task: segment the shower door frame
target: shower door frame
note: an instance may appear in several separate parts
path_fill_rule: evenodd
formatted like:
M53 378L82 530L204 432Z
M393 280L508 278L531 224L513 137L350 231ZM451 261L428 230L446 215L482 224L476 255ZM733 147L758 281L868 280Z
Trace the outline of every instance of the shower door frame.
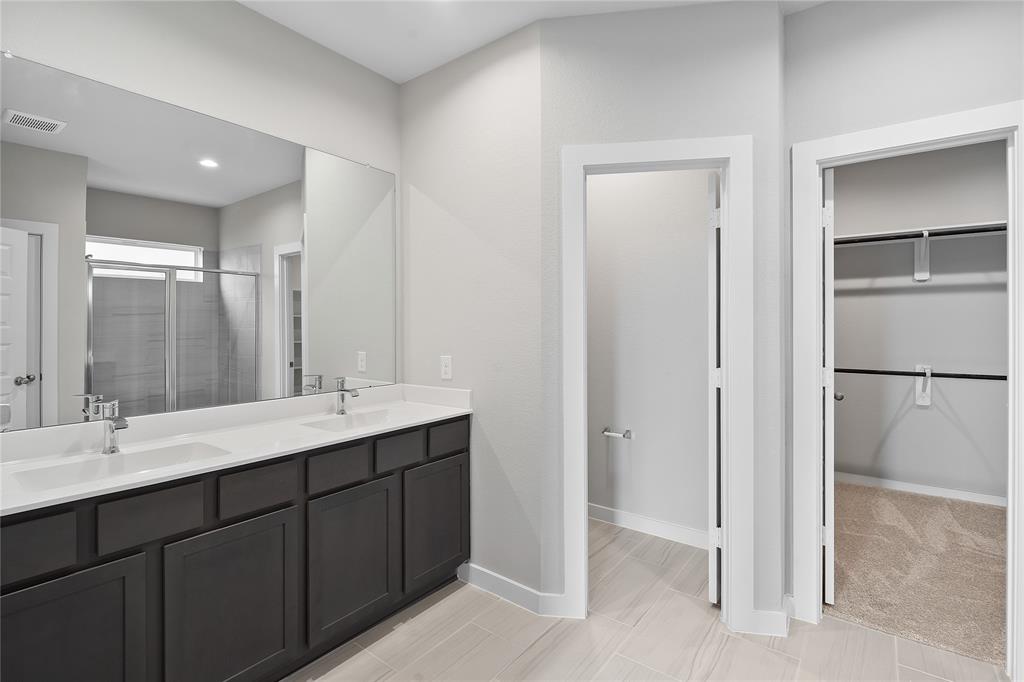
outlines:
M165 412L177 412L177 270L220 275L248 276L254 279L256 305L254 310L255 359L254 364L254 401L260 399L261 315L261 278L258 272L187 266L171 266L86 258L87 272L86 294L87 298L87 350L85 368L85 381L86 393L93 392L94 349L93 344L93 288L94 268L99 267L112 269L157 272L164 274L165 300L164 330L165 338L164 350L165 372Z

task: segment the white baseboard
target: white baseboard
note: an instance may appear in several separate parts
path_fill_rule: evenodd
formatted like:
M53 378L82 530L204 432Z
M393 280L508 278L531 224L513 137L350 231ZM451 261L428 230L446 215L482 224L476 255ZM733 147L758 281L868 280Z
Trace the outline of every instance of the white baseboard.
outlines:
M1007 499L1003 497L924 485L847 473L836 471L835 476L835 481L840 482L940 497L1003 507L1007 507Z
M589 508L589 514L591 518L688 545L704 549L708 548L708 531L692 528L669 522L663 521L649 517L590 503Z
M464 581L510 602L540 615L561 615L556 613L549 613L549 605L558 602L563 595L546 593L535 590L515 581L473 563L467 563L460 566L458 570L458 577Z
M776 611L755 609L747 615L743 622L737 624L733 630L741 633L768 636L784 637L788 636L789 616L785 611Z

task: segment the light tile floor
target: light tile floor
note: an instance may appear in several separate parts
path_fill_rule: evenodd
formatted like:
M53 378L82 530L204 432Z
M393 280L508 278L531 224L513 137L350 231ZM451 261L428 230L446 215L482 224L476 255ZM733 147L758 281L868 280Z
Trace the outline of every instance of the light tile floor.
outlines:
M719 623L719 612L707 603L707 552L593 520L590 525L591 616L583 621L540 617L464 583L455 582L411 606L287 678L288 682L363 680L863 680L919 681L1006 680L994 666L828 617L817 627L794 621L788 639L732 634Z

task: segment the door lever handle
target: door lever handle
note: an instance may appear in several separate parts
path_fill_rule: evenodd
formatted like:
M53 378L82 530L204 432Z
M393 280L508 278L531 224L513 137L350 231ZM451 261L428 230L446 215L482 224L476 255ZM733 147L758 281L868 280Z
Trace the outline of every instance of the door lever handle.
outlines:
M14 382L16 386L26 385L31 383L35 381L36 375L32 374L28 374L24 377L20 376L15 377Z

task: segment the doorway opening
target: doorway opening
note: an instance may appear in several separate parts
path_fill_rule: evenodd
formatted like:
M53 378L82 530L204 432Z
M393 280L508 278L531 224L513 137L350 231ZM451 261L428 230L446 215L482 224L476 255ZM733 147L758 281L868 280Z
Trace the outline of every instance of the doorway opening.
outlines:
M57 350L58 228L56 224L21 220L3 219L0 241L6 254L0 274L0 297L3 301L0 325L5 331L0 342L0 430L31 428L56 424L59 394L57 382Z
M297 396L303 393L304 342L307 319L305 315L305 302L303 297L305 272L303 266L303 250L300 241L274 246L276 340L276 367L278 396Z
M1021 634L1017 571L1020 565L1020 445L1021 289L1017 275L1024 256L1017 235L1021 217L1021 108L1018 102L798 144L793 147L793 597L794 617L816 623L827 613L948 651L1005 665L1012 678Z
M718 345L719 171L693 169L591 174L586 179L587 238L588 478L589 610L632 626L661 601L683 609L718 603L718 557L709 557L708 528L719 526L720 507L708 504L710 476L718 481L718 390L714 382L721 355ZM715 580L709 582L709 569L716 568Z
M1007 427L1006 143L998 141L827 168L824 172L826 263L825 358L835 374L832 403L826 404L825 465L825 613L1001 666L1005 663Z
M588 416L587 180L592 176L663 171L713 171L719 177L718 208L709 214L717 228L717 261L717 297L707 310L717 310L715 324L699 319L698 328L717 331L718 356L714 367L708 353L708 373L701 385L707 387L707 475L704 481L708 511L706 532L708 595L720 601L719 619L734 630L763 634L784 635L789 619L784 611L755 608L755 519L754 392L750 390L754 356L753 261L753 139L749 136L566 146L562 148L562 307L562 372L564 592L540 594L540 613L576 618L587 617L589 585L588 566L588 460L592 437ZM600 424L613 431L630 425Z

